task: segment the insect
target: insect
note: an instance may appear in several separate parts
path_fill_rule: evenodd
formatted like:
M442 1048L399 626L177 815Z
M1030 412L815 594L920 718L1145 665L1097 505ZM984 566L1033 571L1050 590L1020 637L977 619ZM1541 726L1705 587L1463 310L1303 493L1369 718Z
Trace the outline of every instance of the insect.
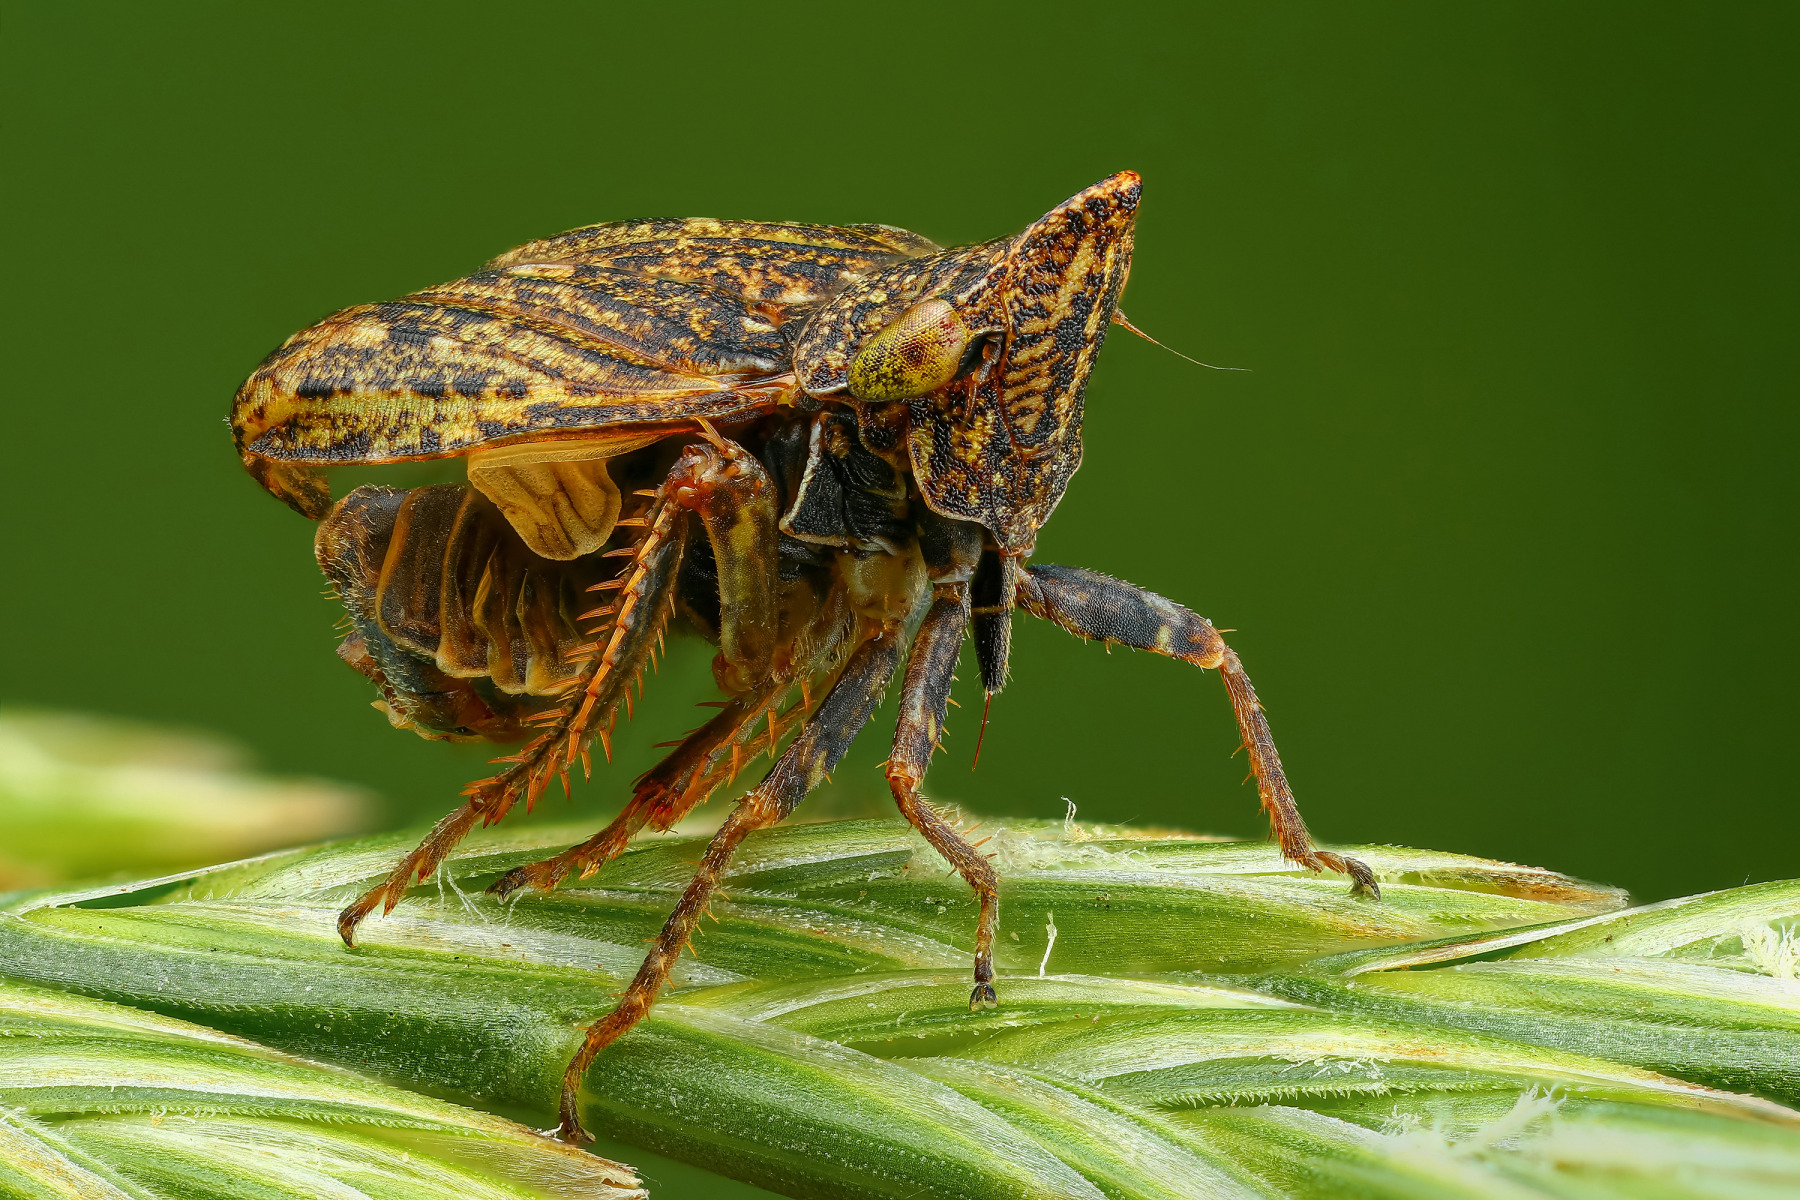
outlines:
M1080 192L1013 237L947 250L902 229L692 219L599 224L515 248L473 275L390 302L350 307L289 338L241 386L230 419L243 464L271 492L319 524L315 552L349 615L339 655L375 683L391 722L427 737L523 742L384 879L341 913L344 942L378 906L386 913L476 825L496 822L603 748L671 623L690 625L716 645L717 713L638 781L622 813L586 843L503 876L490 890L503 897L591 873L645 826L666 830L766 750L775 764L728 814L641 968L613 1011L591 1026L563 1081L561 1131L581 1141L576 1087L594 1057L649 1010L744 836L782 820L833 769L893 679L903 687L887 776L898 808L978 896L971 1007L993 1005L998 873L920 794L964 640L971 635L988 700L1005 684L1015 609L1074 632L1221 672L1273 832L1289 860L1349 875L1357 892L1379 895L1367 865L1314 847L1298 812L1258 699L1236 656L1207 620L1151 592L1085 569L1030 563L1035 540L1080 464L1084 389L1129 274L1140 177L1123 171ZM398 490L364 485L332 503L323 468L451 457L465 460L467 482Z

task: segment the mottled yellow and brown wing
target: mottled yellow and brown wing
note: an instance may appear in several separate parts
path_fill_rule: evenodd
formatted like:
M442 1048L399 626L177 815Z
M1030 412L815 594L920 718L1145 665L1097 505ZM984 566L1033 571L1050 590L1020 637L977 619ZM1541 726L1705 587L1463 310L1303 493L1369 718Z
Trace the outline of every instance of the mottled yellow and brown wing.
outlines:
M353 306L295 335L259 366L238 392L232 415L233 433L246 466L267 488L310 517L320 517L331 503L319 468L335 463L381 463L458 455L492 444L573 437L610 427L742 418L774 408L794 395L787 325L802 312L873 270L934 247L913 235L879 226L832 227L692 220L619 223L588 228L528 245L500 257L483 272L388 303Z
M785 350L776 324L741 300L702 285L650 280L618 271L567 265L486 272L394 302L349 308L296 335L262 364L239 391L233 412L234 435L251 471L268 471L340 463L382 463L460 454L489 443L696 417L725 420L773 407L786 392ZM296 506L316 517L320 495Z
M884 266L937 251L935 243L908 231L883 225L828 226L693 218L677 220L626 221L590 226L523 245L489 262L490 269L529 263L570 262L615 267L651 277L707 284L757 303L788 306L817 304Z

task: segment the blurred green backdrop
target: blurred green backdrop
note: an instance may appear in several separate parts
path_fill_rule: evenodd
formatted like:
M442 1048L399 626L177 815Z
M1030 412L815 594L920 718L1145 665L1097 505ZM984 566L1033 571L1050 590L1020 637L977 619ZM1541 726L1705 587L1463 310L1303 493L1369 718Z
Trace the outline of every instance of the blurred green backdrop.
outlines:
M5 5L5 246L3 699L174 719L241 735L279 769L361 781L387 796L392 823L436 816L486 756L389 731L362 679L339 663L306 523L258 491L235 462L222 419L235 384L286 334L332 310L451 278L521 240L606 218L693 214L907 225L947 244L1009 233L1096 177L1129 166L1146 178L1129 313L1171 346L1250 373L1210 372L1118 333L1089 391L1088 462L1041 542L1040 557L1128 575L1228 626L1269 707L1307 816L1325 840L1401 842L1542 863L1658 897L1795 873L1795 317L1794 5L1268 3L1245 4L754 6L430 3ZM978 704L968 689L929 792L985 813L1058 816L1068 796L1086 818L1261 832L1218 680L1146 655L1111 654L1025 622L978 774L968 770ZM574 800L599 823L659 741L695 723L707 655L690 646L663 668L618 764ZM881 801L879 724L814 812Z

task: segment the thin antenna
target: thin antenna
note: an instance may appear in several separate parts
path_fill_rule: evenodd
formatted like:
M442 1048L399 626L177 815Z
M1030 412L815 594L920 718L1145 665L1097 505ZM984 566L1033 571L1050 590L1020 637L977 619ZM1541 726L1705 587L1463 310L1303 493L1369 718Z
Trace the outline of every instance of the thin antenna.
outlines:
M1192 363L1211 369L1220 370L1249 372L1250 368L1223 367L1205 363L1177 350L1167 346L1134 325L1121 310L1115 309L1113 316L1113 323L1118 324L1142 339Z

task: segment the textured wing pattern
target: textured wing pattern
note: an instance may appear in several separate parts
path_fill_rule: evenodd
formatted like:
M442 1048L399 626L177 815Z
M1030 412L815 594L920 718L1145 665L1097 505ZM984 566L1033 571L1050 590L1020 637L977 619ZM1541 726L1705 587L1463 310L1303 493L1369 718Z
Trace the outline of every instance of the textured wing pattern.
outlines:
M658 278L704 283L757 303L788 306L816 304L885 265L936 251L934 243L907 231L883 225L825 226L693 218L601 224L574 230L559 236L528 243L491 261L489 267L506 267L528 263L570 262L610 266Z
M770 410L793 394L785 326L803 309L839 291L865 273L935 247L913 235L879 226L831 227L689 220L606 224L535 242L502 256L483 272L388 303L353 306L293 336L257 369L238 392L232 415L234 435L247 467L272 491L311 517L321 517L330 501L316 468L333 463L377 463L456 455L492 442L568 436L607 426L705 419L726 421Z

